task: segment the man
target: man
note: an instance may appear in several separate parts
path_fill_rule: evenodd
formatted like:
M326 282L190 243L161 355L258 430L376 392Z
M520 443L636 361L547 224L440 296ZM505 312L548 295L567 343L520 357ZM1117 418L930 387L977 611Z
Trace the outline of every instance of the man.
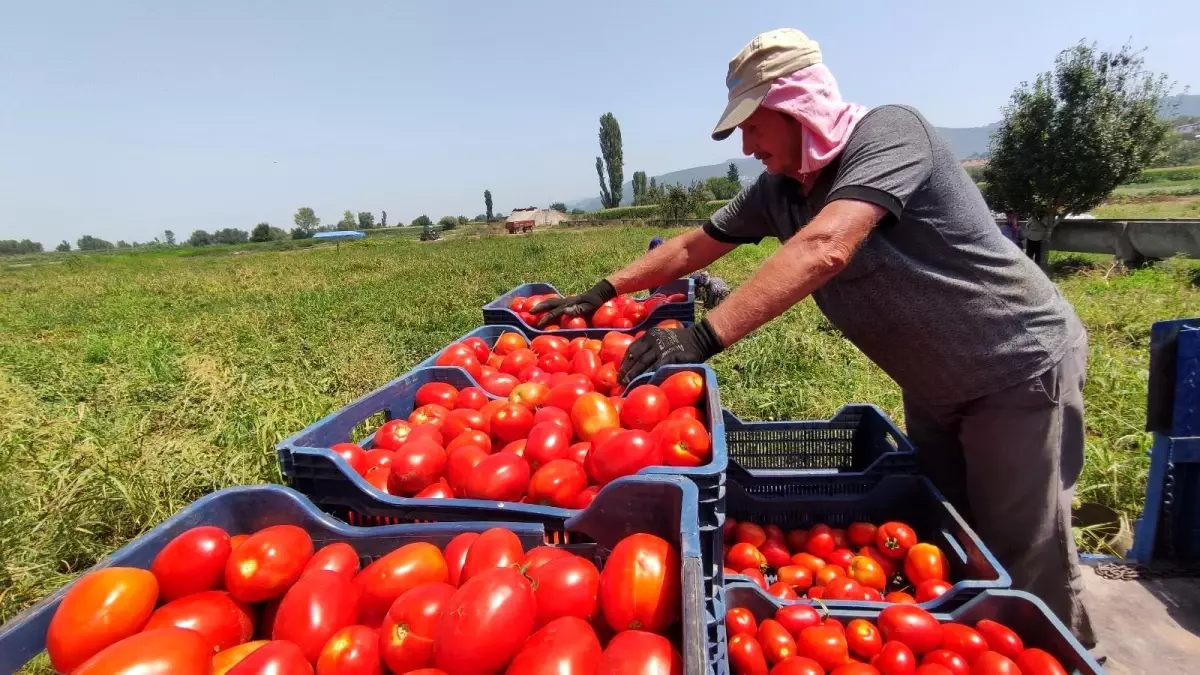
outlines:
M897 105L868 110L843 101L815 43L798 30L784 29L758 35L728 64L728 105L712 135L719 141L740 128L744 153L759 158L768 170L698 229L671 239L577 297L548 301L535 311L551 310L545 320L588 314L617 294L653 287L703 268L740 245L773 236L785 243L742 285L695 326L677 330L653 329L630 346L619 373L625 381L660 364L704 362L811 294L827 319L903 388L907 426L925 472L967 518L1012 576L1016 586L1039 595L1089 649L1096 643L1080 598L1081 583L1070 523L1070 500L1083 463L1082 389L1087 357L1086 333L1075 312L1037 265L1004 239L980 193L947 144L917 111Z

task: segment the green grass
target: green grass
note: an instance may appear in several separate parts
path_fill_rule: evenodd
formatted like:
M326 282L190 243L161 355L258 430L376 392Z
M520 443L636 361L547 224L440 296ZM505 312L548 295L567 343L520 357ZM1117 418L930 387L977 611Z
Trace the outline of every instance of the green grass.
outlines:
M1114 191L1114 195L1125 196L1167 196L1200 194L1200 178L1178 181L1143 183L1120 186Z
M1090 211L1096 218L1124 219L1195 218L1200 218L1200 198L1173 198L1166 200L1143 203L1109 203Z
M675 236L679 230L640 228L589 228L519 237L454 235L425 245L403 237L374 237L340 246L231 254L229 250L140 252L38 259L55 263L0 267L0 523L0 621L6 620L124 543L206 493L226 486L279 480L273 443L395 376L480 322L479 306L518 283L545 279L567 292L584 290L593 280L636 258L653 235ZM1200 314L1199 266L1174 262L1113 277L1099 258L1058 258L1056 278L1091 330L1092 362L1087 390L1088 458L1082 493L1133 517L1140 511L1147 464L1143 421L1149 327L1155 320ZM874 402L901 421L900 393L893 383L833 329L808 300L714 360L726 405L745 418L828 418L845 402ZM715 274L735 284L746 279L776 244L742 247L712 267Z

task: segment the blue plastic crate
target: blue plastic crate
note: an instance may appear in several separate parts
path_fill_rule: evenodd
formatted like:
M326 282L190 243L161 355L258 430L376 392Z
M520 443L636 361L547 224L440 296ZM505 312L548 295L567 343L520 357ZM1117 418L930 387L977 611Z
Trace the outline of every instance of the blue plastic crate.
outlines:
M537 331L524 326L500 325L487 325L470 331L456 339L451 344L461 342L469 338L477 337L483 340L492 349L501 335L507 332L517 332L529 340L541 335L549 335L560 336L569 340L578 337L583 337L591 339L601 339L608 333L613 331L625 334L632 335L638 331L634 329L588 329L564 330L553 332ZM447 345L416 365L414 369L434 367L437 359L450 346Z
M727 410L724 415L728 456L741 468L754 470L759 476L840 475L867 475L918 472L913 445L884 412L874 405L855 404L843 406L830 420L796 421L743 421Z
M1144 564L1159 560L1185 563L1200 560L1200 318L1155 323L1151 330L1150 369L1147 403L1147 430L1154 433L1144 512L1137 524L1131 556Z
M955 622L972 626L982 619L990 619L1007 625L1019 635L1026 647L1037 647L1056 657L1068 672L1077 675L1101 675L1104 671L1067 629L1036 596L1014 590L987 590L952 611L933 613L941 623ZM772 617L781 604L771 597L762 595L752 583L731 584L724 589L723 604L724 609L747 608L760 620ZM718 675L729 675L723 613L718 631L709 636ZM863 610L831 608L828 614L844 624L856 618L876 621L881 609Z
M921 541L935 544L944 552L950 565L951 590L939 598L922 604L927 610L951 606L986 589L1008 588L1012 579L969 526L929 480L922 476L901 474L860 477L796 477L764 476L731 470L727 478L723 515L738 521L746 520L761 525L774 524L783 529L808 528L819 523L842 529L855 520L880 524L892 520L903 521L913 527ZM700 532L707 565L723 567L725 548L720 529L713 532ZM826 606L855 609L877 609L885 603L822 600ZM770 597L759 588L764 598ZM798 602L813 602L803 598Z
M429 382L445 382L460 388L476 383L463 369L455 367L435 367L415 370L338 410L278 444L276 448L285 481L324 509L337 513L357 524L371 524L363 518L377 505L383 505L394 522L411 522L417 519L406 514L409 508L421 513L436 504L446 519L471 520L479 517L478 512L502 509L521 519L552 522L571 515L574 510L528 504L461 499L422 499L394 497L375 489L329 448L337 443L350 441L355 426L382 412L387 419L407 418L413 409L415 395L420 386ZM660 383L672 374L688 371L700 373L705 379L706 398L701 407L712 438L713 458L709 464L696 468L659 466L642 469L640 475L679 475L691 479L699 489L702 513L710 519L701 524L716 528L716 501L720 498L726 464L724 429L715 372L706 365L671 365L639 377L630 383L630 389L640 384ZM373 434L359 443L365 448L372 447Z
M639 324L633 327L634 331L654 326L662 320L675 319L689 326L695 322L695 296L694 279L685 278L663 284L655 290L668 295L676 293L685 293L687 297L684 302L666 303L656 308ZM487 303L482 309L485 325L499 325L524 326L536 331L535 328L527 326L513 310L508 307L513 298L555 293L562 295L552 284L537 282L523 284Z
M685 479L666 477L625 477L605 487L592 506L574 516L551 523L512 522L507 510L481 511L477 522L411 524L364 528L347 525L318 510L311 502L292 490L278 486L256 486L232 488L216 492L196 502L98 563L95 568L118 566L148 568L159 551L178 534L198 525L216 525L233 534L249 533L270 525L293 524L307 529L317 546L346 541L356 549L365 564L407 543L426 540L443 548L457 534L502 526L515 532L527 549L547 543L562 544L602 565L609 551L624 535L645 531L665 538L680 550L682 566L682 617L677 636L689 675L712 673L706 636L716 633L717 619L702 590L696 516L696 488ZM0 672L13 672L44 649L47 627L70 583L0 627ZM442 520L438 507L426 508L425 520Z

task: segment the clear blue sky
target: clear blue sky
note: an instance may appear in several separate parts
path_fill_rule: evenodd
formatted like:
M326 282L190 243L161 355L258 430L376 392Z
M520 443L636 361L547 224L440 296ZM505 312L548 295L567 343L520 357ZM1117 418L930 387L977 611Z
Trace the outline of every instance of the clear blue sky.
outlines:
M977 126L994 121L1015 84L1049 68L1057 52L1083 38L1118 47L1125 39L1149 48L1148 65L1197 90L1200 81L1195 4L1173 0L1148 4L1099 0L1012 0L1002 3L943 1L841 3L708 1L496 2L251 0L74 2L0 0L0 238L33 238L49 246L88 233L108 239L148 240L170 227L182 240L195 228L251 227L264 220L288 230L297 207L312 206L324 222L336 222L344 210L388 211L389 222L483 212L483 189L491 188L497 210L591 197L598 191L594 169L599 115L611 110L623 129L626 177L641 168L651 175L740 156L738 137L716 144L708 136L724 104L727 61L757 32L783 26L799 28L818 40L846 98L868 105L912 103L940 126Z

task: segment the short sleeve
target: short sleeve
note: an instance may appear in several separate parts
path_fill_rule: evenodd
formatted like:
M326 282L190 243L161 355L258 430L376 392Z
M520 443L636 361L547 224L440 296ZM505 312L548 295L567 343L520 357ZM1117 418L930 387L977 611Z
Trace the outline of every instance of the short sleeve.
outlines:
M765 171L755 182L744 188L729 202L715 212L703 228L706 234L718 241L731 244L758 243L764 238L772 234L765 202L769 188L765 182L770 179Z
M863 118L855 130L839 161L838 170L825 203L840 199L854 199L875 204L886 209L889 214L881 224L896 222L911 197L928 179L932 171L933 155L929 134L922 120L912 111L901 107L887 106L873 111Z

